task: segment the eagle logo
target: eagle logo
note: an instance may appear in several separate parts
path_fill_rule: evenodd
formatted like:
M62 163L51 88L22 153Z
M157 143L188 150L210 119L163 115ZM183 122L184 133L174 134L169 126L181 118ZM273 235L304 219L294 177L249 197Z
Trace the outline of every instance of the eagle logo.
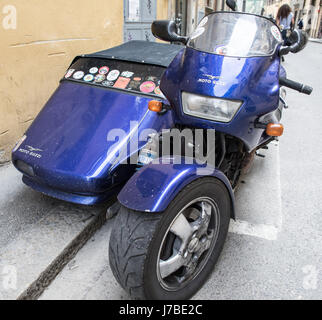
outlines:
M37 148L35 148L29 145L26 145L26 146L30 152L41 152L44 150Z
M215 76L207 74L204 74L204 76L209 78L211 80L218 79L219 77L220 76Z

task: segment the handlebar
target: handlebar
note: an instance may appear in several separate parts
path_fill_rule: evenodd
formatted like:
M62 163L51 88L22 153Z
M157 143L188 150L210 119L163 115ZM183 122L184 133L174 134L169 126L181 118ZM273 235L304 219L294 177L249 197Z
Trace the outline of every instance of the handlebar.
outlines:
M279 80L279 84L282 86L284 86L305 94L310 95L313 89L312 87L302 84L298 82L287 79L288 78L281 77Z

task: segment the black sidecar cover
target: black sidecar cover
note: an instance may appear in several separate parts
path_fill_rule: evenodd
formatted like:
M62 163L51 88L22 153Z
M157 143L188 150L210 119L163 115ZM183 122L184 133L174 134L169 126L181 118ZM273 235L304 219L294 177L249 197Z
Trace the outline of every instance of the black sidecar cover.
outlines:
M121 45L105 50L90 54L85 55L81 56L83 57L106 58L127 61L156 65L164 67L168 67L174 58L184 47L181 45L143 41L135 40L137 41L130 41Z

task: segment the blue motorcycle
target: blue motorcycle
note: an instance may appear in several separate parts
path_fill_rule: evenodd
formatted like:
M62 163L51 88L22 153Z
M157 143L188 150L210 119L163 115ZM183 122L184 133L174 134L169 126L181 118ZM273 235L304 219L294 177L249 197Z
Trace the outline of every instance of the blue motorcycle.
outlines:
M117 281L134 299L187 299L199 290L212 271L222 250L231 218L235 218L234 191L242 177L248 170L257 151L282 135L283 127L280 121L285 104L282 85L310 95L312 88L287 79L285 69L280 65L281 56L291 52L295 53L304 48L308 38L303 31L294 30L289 40L290 45L284 45L278 25L266 17L235 11L235 1L227 0L232 12L215 12L203 18L194 32L188 37L178 36L174 21L154 21L152 31L155 36L172 44L134 41L106 50L76 57L65 74L57 89L14 149L12 155L13 164L23 175L23 182L32 188L50 196L78 204L95 205L117 196L118 202L113 207L117 213L109 245L110 266Z

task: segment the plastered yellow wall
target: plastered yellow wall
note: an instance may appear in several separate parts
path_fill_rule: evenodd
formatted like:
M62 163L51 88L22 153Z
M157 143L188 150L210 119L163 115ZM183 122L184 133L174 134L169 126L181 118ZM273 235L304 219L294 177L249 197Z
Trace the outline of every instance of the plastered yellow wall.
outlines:
M168 5L171 0L158 0L157 5L157 19L168 19Z
M123 43L123 0L0 0L0 163L10 160L11 150L15 143L24 133L57 86L60 79L71 62L76 55L102 50ZM157 0L157 19L168 19L168 0ZM12 22L12 7L16 12L16 24L14 29Z
M0 163L10 159L10 152L15 143L28 127L57 86L59 81L74 56L84 53L88 53L107 48L122 43L123 39L123 0L5 0L0 0ZM17 19L16 29L7 29L9 24L12 28L12 21L8 20L8 5L15 7Z

